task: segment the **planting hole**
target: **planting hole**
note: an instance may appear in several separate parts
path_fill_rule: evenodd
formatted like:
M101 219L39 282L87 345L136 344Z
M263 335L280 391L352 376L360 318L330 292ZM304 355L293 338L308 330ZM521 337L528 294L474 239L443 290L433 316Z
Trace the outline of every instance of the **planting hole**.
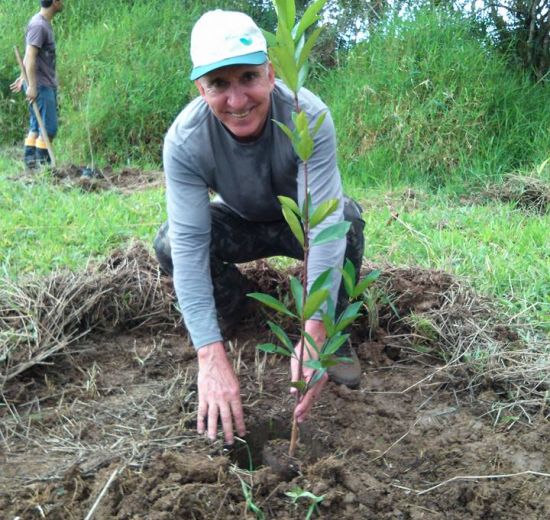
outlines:
M247 470L255 470L263 464L263 450L265 445L270 441L277 439L290 439L290 428L287 421L282 419L270 418L264 422L260 422L252 425L249 432L244 438L244 442L237 440L234 447L230 450L229 455L232 461L240 468Z

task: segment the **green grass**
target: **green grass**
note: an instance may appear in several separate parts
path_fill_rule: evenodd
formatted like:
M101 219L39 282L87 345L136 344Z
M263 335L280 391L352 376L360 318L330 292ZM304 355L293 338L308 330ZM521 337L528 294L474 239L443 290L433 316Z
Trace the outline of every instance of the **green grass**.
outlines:
M362 201L365 212L366 246L365 257L371 261L396 265L418 266L443 270L469 281L479 292L500 300L512 315L522 316L548 329L550 322L550 215L529 214L517 209L513 204L490 201L483 205L464 202L453 196L442 194L435 195L416 190L414 199L407 199L408 188L400 188L389 195L380 189L356 194ZM392 212L397 212L400 220L392 219Z
M379 31L367 42L358 46L343 59L344 65L339 69L329 71L317 78L314 86L330 107L338 130L340 164L345 177L359 187L376 185L390 187L405 183L420 182L437 190L448 185L455 192L501 178L505 174L518 169L525 169L546 159L550 145L550 92L545 84L533 84L525 74L510 68L505 57L493 51L488 43L481 40L471 24L456 16L442 12L420 11L412 21L395 21Z
M389 192L381 188L365 190L349 188L348 193L361 201L364 210L366 245L365 258L376 263L441 269L467 280L480 292L499 300L511 314L549 330L550 324L550 215L529 214L516 208L511 204L492 201L476 204L444 192L433 194L423 189L401 186ZM16 179L22 164L0 155L0 264L4 276L14 277L30 272L46 274L57 268L83 269L89 260L106 256L112 249L132 239L140 239L150 244L165 215L164 190L156 188L125 195L109 191L89 193L76 189L63 189L46 176L29 185ZM392 212L399 214L399 220L391 218Z
M47 176L39 177L31 184L26 184L21 181L7 179L7 173L17 177L18 168L12 162L1 159L0 167L4 173L0 174L0 264L4 276L14 278L25 273L45 274L62 267L77 270L82 269L90 259L102 258L116 247L134 239L140 239L151 244L155 233L165 217L165 205L163 189L140 191L130 195L118 194L112 191L87 193L77 188L65 189L52 183Z

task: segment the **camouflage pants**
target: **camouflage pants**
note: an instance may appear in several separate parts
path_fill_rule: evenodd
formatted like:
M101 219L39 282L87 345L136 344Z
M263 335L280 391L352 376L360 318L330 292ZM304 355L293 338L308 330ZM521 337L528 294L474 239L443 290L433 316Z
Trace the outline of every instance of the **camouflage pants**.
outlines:
M228 321L239 316L241 310L248 299L245 294L251 289L246 278L240 272L235 265L241 263L274 256L284 256L296 259L303 259L303 249L284 220L273 222L253 222L245 220L224 204L219 202L210 202L212 222L210 260L212 279L217 310L221 318ZM355 266L358 279L364 250L364 222L361 217L362 210L358 203L345 196L344 219L352 223L347 234L345 257L350 259ZM160 228L154 241L154 247L161 269L166 273L172 276L173 268L167 221ZM337 303L337 311L347 306L348 299L342 284Z

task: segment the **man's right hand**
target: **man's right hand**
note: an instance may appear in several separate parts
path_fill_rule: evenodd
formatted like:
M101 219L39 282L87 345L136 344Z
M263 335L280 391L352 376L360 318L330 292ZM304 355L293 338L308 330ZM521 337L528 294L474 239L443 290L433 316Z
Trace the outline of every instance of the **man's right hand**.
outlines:
M20 77L19 77L11 84L10 85L10 90L15 93L17 93L21 92L23 85L23 79Z
M244 436L246 432L240 394L240 388L238 380L226 353L222 342L217 342L200 348L197 353L199 367L198 380L198 407L197 428L199 435L207 432L208 438L215 441L217 434L218 417L221 417L222 426L224 434L225 443L234 444L234 426L239 436Z

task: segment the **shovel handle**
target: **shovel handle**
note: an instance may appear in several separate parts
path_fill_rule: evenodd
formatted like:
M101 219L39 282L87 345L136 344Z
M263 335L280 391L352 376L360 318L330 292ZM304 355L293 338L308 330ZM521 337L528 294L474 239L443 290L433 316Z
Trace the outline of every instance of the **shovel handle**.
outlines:
M46 144L47 148L50 158L52 167L55 167L55 160L51 143L38 107L35 100L31 104L35 115L38 122L41 134L43 140ZM26 84L28 85L28 78L25 67L18 49L17 46L14 46L14 51L21 71L21 75Z

